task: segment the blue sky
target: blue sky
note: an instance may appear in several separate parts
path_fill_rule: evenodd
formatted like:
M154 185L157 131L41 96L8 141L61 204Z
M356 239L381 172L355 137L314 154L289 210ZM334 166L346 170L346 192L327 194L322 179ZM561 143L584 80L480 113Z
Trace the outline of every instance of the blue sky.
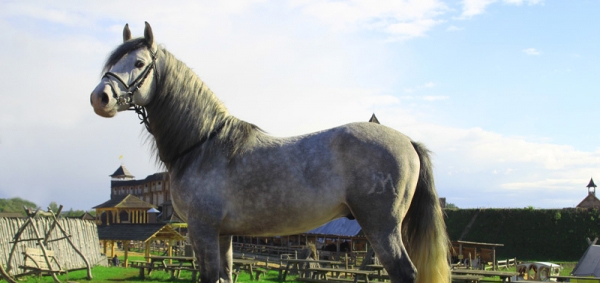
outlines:
M367 121L374 112L382 123L426 144L433 152L438 194L460 207L518 207L559 208L576 206L586 195L586 187L590 177L600 178L600 133L596 132L600 59L598 1L484 0L446 1L318 1L296 0L290 1L179 1L166 4L162 1L131 2L117 1L65 1L48 3L44 1L4 1L0 3L0 44L4 47L0 55L0 198L23 197L44 207L52 201L77 209L88 209L109 199L110 174L122 163L139 179L156 172L142 129L134 113L121 113L111 120L96 116L89 105L89 94L98 82L104 59L120 43L123 24L129 23L134 36L142 36L144 20L152 25L156 40L196 71L235 116L256 124L275 136L298 135L356 121Z

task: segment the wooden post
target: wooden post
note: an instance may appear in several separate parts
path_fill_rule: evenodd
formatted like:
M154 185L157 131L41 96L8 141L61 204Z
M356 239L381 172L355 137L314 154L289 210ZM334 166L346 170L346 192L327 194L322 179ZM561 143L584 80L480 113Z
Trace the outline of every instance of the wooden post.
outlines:
M173 247L174 241L172 240L171 240L167 241L167 242L169 246L168 247L168 256L171 257L173 256L173 250L172 245Z
M111 239L111 258L113 258L115 254L115 241L112 241Z
M348 254L346 251L345 256L345 268L348 269L349 269L348 262Z
M128 266L128 254L130 241L128 240L127 240L123 242L124 248L123 246L124 252L124 267L127 268Z
M145 256L148 262L150 262L150 240L149 240L145 242Z
M493 262L492 266L493 264L493 269L494 271L498 270L496 259L495 247L492 247L492 252ZM508 267L508 263L507 261L507 265ZM516 261L515 264L516 266Z

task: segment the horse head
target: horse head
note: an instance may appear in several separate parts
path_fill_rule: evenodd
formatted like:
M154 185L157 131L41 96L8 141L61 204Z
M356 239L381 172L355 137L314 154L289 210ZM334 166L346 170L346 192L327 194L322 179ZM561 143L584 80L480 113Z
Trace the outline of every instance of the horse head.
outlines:
M104 74L100 82L92 92L90 97L90 101L96 114L105 117L111 117L115 116L117 112L131 109L138 111L149 103L152 99L157 84L158 73L156 64L158 49L153 37L153 33L150 25L146 22L143 38L132 39L131 32L127 23L123 32L123 44L118 47L109 57L104 68ZM149 75L153 72L153 76Z

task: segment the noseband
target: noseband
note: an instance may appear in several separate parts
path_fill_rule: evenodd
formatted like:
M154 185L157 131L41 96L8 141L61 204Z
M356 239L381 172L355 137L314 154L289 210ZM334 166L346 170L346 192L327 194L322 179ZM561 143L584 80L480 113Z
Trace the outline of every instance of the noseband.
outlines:
M129 85L116 74L112 72L108 71L104 74L102 78L107 78L109 81L112 77L128 91L120 95L117 94L114 88L110 85L113 92L113 97L117 98L117 105L129 105L129 108L126 110L132 110L136 112L141 121L145 126L150 133L151 133L147 117L146 110L143 106L135 104L133 97L136 91L137 91L141 88L149 74L151 70L155 70L154 71L155 80L159 77L157 68L156 67L157 52L153 52L149 46L149 51L151 55L152 61L140 74L133 82Z

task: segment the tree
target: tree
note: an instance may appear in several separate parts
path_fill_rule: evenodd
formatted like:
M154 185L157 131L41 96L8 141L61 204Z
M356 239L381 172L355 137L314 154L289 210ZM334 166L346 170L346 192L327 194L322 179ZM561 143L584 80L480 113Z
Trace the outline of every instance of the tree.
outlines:
M52 201L48 206L54 213L57 213L59 208L58 204L56 202Z
M0 212L18 212L24 215L25 216L26 214L23 208L25 206L29 208L33 208L35 209L39 207L34 203L17 197L18 198L6 199L0 199Z
M447 203L446 205L446 209L458 209L458 208L455 204L451 203Z

